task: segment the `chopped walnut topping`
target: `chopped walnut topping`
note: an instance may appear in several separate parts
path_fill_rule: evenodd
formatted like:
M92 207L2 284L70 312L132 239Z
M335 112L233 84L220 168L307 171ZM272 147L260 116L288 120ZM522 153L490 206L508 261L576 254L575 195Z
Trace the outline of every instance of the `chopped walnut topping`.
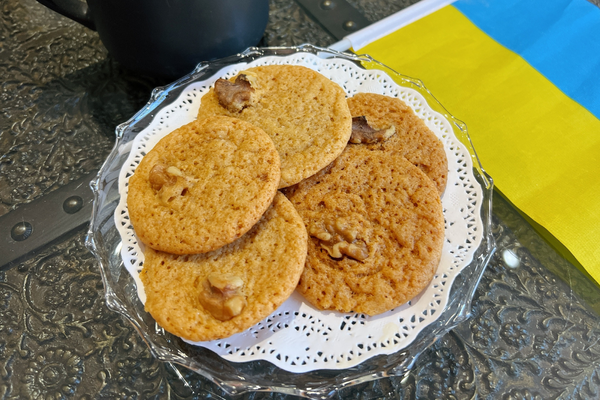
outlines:
M357 228L352 228L348 223L348 222L340 218L335 220L335 231L343 237L347 242L351 243L357 238L358 232Z
M227 321L240 314L247 303L245 296L241 294L244 284L243 280L239 277L232 275L226 274L210 273L203 285L199 298L201 305L217 319L221 321Z
M217 96L219 103L230 112L240 112L245 108L251 105L253 93L255 92L256 78L250 74L239 74L234 82L220 78L215 83L214 90Z
M177 169L179 168L173 166L169 166L166 170L167 174L174 176L178 176L182 177L184 176L181 170Z
M334 219L330 218L323 222L323 228L314 222L309 225L308 232L311 236L321 240L320 246L326 250L332 258L341 259L344 255L359 261L364 261L369 255L369 251L365 242L359 238L359 230L357 226L344 218L340 218Z
M345 242L341 242L339 247L339 251L343 254L356 260L361 261L365 260L369 255L368 248L364 242L350 243Z
M178 168L174 166L169 166L163 161L159 161L151 170L149 174L149 180L150 186L154 189L159 200L166 206L173 208L178 208L182 206L174 200L187 195L190 189L198 180L191 176L187 176Z
M221 292L226 297L231 295L237 293L237 291L243 287L244 283L242 279L236 276L230 275L224 275L220 274L212 273L207 278L212 288L217 290Z
M243 71L239 74L244 76L243 80L244 79L248 81L253 89L258 89L258 75L254 72L247 71Z
M327 251L329 255L333 258L342 258L343 256L339 249L339 245L341 242L337 243L332 246L329 246L324 243L321 243L321 247Z
M365 116L352 117L352 132L350 142L355 144L362 143L369 144L386 141L396 132L395 126L392 125L387 128L378 130L369 125Z
M157 163L151 170L149 174L149 182L152 188L157 191L160 191L164 185L172 185L176 183L177 179L177 174L173 174L173 169L177 170L181 176L181 171L175 167L168 167L162 163Z
M309 234L319 239L324 241L328 241L331 240L332 236L330 233L319 227L311 224L309 227Z
M239 295L228 299L224 302L223 307L223 312L229 319L240 314L246 305L246 300L244 296L239 296Z

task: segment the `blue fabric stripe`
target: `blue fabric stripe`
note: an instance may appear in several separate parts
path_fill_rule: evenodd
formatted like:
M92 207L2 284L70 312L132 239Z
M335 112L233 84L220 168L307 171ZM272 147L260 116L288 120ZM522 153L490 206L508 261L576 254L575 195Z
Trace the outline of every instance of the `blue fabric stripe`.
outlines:
M453 5L479 28L499 43L518 54L568 96L583 106L600 120L600 9L586 0L458 0Z

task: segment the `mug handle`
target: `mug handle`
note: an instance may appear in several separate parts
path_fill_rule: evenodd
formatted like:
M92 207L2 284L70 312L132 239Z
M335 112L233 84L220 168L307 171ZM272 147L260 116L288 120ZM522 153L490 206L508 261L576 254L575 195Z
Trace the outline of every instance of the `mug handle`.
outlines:
M89 7L85 1L75 0L36 0L41 4L52 10L81 24L92 30L96 30L95 24L91 17Z

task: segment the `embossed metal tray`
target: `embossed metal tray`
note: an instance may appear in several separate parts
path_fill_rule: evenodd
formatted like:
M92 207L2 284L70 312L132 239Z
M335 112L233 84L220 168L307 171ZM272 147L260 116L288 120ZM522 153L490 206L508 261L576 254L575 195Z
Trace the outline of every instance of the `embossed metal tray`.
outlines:
M495 248L491 233L491 206L492 182L482 169L470 142L465 125L449 114L419 81L399 74L367 56L357 56L306 45L290 48L251 48L241 54L213 62L200 64L192 73L165 87L156 89L147 105L130 120L118 127L116 144L92 185L95 196L93 215L87 239L87 246L99 260L108 306L123 315L131 321L156 357L164 361L176 362L197 372L218 384L229 393L236 394L256 390L273 391L305 396L326 398L341 388L390 375L403 375L412 365L417 356L438 338L468 317L471 298L483 271ZM309 54L323 58L334 58L347 61L362 69L375 69L383 72L393 80L394 84L414 91L426 102L428 107L443 116L452 134L466 149L474 179L481 187L478 218L482 223L478 235L481 239L479 246L472 250L472 259L452 281L446 306L431 322L421 328L409 344L395 352L377 355L344 369L309 369L302 373L291 372L265 360L238 362L229 361L208 349L191 345L163 331L145 311L138 297L138 286L124 264L122 254L131 253L130 245L119 233L113 217L120 204L119 175L135 145L134 139L155 121L158 113L168 113L167 107L173 107L174 102L191 84L204 81L226 67L274 56L288 56L297 54Z

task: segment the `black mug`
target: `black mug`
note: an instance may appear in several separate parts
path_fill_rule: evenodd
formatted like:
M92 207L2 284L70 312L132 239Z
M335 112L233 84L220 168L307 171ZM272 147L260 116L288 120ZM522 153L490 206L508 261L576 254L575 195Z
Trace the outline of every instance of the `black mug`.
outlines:
M128 69L163 78L176 78L191 72L198 63L234 54L257 44L263 36L268 19L269 0L85 0L36 0L40 3L57 12L98 32L100 39L114 59Z

